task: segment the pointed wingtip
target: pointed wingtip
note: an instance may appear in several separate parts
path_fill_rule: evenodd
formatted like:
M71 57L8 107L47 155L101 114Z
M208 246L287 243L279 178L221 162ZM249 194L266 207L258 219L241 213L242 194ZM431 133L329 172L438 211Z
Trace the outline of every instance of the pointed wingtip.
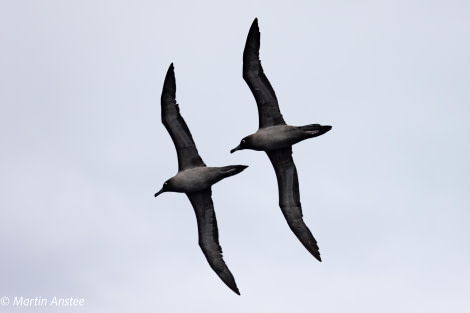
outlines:
M217 271L217 270L213 268L213 269L226 286L234 292L239 295L240 295L240 293L234 278L232 274L225 263L222 258L223 266L224 264L224 269L221 270L223 271Z
M169 99L174 99L176 95L176 85L175 80L174 67L173 63L171 63L167 71L164 82L162 93L162 100L168 96L165 97L166 94L169 94Z
M249 33L251 33L255 31L258 31L259 32L258 18L255 18L251 25Z
M311 233L310 232L310 236L307 235L307 238L304 236L303 236L299 238L301 242L304 246L311 254L316 259L320 262L322 262L321 256L320 254L320 250L318 246L317 242ZM309 240L308 237L312 236L311 237Z
M245 61L255 61L259 60L260 38L260 33L258 25L258 20L259 19L255 18L251 26L247 36L243 57Z
M240 296L240 292L237 286L233 277L232 275L231 279L223 279L224 283L235 293Z
M240 293L238 288L234 280L230 283L226 282L228 287L234 292L238 295L240 296Z
M322 262L322 261L319 248L317 243L313 236L309 239L308 239L304 236L300 236L302 237L298 237L298 238L304 246L310 253L314 258L320 262ZM313 237L313 241L312 239Z
M174 73L174 66L173 62L172 62L169 67L167 71L167 77L169 73Z
M317 246L316 240L314 244L315 245L305 246L309 251L315 258L316 259L320 262L322 262L322 261L318 245Z

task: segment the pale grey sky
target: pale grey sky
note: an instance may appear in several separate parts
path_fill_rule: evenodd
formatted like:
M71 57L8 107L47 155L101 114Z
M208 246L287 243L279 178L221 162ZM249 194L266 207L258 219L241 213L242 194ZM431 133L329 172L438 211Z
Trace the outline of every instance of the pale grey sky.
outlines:
M213 1L4 1L0 3L0 248L0 297L64 297L85 298L85 306L79 309L42 307L32 308L6 307L11 312L261 312L393 312L468 312L470 288L470 177L470 58L470 4L464 1L236 1L229 3ZM242 137L258 129L256 103L242 77L242 52L248 30L255 16L260 20L262 65L275 90L286 122L295 125L318 123L334 126L332 132L294 146L294 158L298 170L304 218L318 241L324 262L318 263L291 233L279 209L276 181L272 166L264 153L247 151L229 154ZM152 196L177 169L176 154L170 137L160 121L160 95L165 72L172 61L175 65L178 103L204 161L209 165L247 164L249 169L212 187L224 258L235 277L242 297L229 290L211 270L198 246L195 215L186 195L167 193L156 199Z

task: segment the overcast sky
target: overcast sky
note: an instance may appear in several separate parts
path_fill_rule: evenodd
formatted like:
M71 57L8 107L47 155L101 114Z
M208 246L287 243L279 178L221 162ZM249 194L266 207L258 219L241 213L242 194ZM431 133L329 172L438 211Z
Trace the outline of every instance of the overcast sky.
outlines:
M225 3L218 1L19 1L0 1L0 297L84 298L86 304L82 308L8 307L8 312L323 312L391 312L470 312L470 139L470 4L466 1L234 1ZM334 126L326 135L298 143L293 150L298 171L304 219L318 241L323 262L316 261L290 231L279 208L275 173L265 153L251 151L229 152L244 137L258 128L257 104L242 77L242 54L249 27L256 16L259 20L263 68L275 90L286 122L295 126L316 123ZM168 193L153 197L164 181L177 172L175 147L160 120L160 94L166 70L172 61L175 66L178 103L203 159L208 166L247 164L248 169L213 186L213 197L225 261L235 277L241 296L230 291L210 268L197 243L197 227L193 209L185 194Z

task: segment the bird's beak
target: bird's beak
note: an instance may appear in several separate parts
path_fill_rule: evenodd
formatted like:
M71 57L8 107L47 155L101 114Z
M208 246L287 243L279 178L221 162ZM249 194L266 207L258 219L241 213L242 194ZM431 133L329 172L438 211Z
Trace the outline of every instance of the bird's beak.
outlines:
M232 153L238 150L241 150L239 149L241 148L239 144L238 146L231 150L230 153Z
M162 193L164 192L163 187L161 190L156 193L155 194L154 196L156 197Z

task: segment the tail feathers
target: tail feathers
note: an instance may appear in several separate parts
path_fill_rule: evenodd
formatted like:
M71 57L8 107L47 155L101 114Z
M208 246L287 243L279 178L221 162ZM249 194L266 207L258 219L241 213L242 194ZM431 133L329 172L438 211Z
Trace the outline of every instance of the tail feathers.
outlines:
M297 127L311 136L308 137L316 137L324 134L332 129L332 126L326 125L315 124L312 124L308 125Z
M241 172L249 166L241 165L229 165L231 166L226 166L221 168L223 173L227 175L224 177L227 177L235 175Z

